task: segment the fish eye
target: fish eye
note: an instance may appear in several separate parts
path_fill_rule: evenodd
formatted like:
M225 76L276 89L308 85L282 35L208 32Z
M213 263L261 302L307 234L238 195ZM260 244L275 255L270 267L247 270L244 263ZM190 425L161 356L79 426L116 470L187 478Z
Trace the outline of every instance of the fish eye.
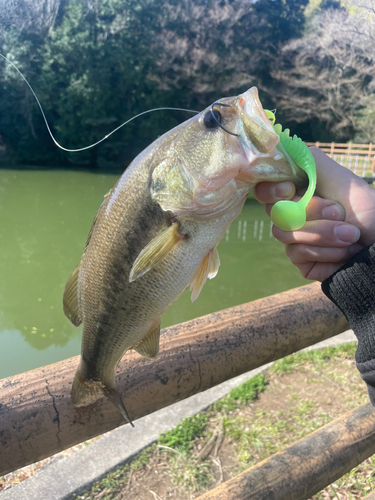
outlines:
M221 113L217 110L211 110L207 111L205 115L203 120L204 124L207 128L211 128L213 129L219 127L222 120L222 116Z

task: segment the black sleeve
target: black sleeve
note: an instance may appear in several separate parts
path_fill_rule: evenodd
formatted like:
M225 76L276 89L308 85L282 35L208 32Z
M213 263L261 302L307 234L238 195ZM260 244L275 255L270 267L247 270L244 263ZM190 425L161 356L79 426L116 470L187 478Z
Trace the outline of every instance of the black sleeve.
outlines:
M371 402L375 407L375 243L357 254L335 273L322 283L322 290L339 308L344 314L358 339L358 346L356 354L356 363L362 379L366 382Z

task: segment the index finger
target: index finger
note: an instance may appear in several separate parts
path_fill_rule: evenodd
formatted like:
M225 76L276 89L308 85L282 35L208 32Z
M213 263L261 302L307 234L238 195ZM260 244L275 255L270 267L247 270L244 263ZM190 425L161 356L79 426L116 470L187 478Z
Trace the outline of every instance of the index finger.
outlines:
M332 200L325 199L315 196L310 200L310 201L306 209L306 220L309 221L319 220L323 219L335 221L345 221L345 209L338 203ZM273 204L266 204L266 212L269 217ZM293 202L298 202L301 198L297 196L293 198Z

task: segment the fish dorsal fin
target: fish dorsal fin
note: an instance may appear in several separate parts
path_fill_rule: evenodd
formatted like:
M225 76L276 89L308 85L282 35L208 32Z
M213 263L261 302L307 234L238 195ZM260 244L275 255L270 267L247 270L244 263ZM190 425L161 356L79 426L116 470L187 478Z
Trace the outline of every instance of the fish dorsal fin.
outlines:
M152 359L156 357L159 351L160 326L160 321L156 328L147 333L140 343L133 347L138 353L147 358Z
M74 270L67 283L64 290L63 299L63 307L64 313L74 326L78 326L82 323L82 319L79 308L78 299L78 280L80 264Z
M115 187L111 188L104 196L104 200L105 200L111 195L114 190Z
M194 275L190 283L191 297L191 301L194 302L198 297L208 277L211 279L216 276L220 263L218 252L217 252L216 248L209 252L203 260L200 266Z
M186 236L180 234L179 229L179 223L174 223L150 241L140 253L134 263L129 276L129 282L132 282L139 278L155 266L167 256Z
M100 206L95 216L85 243L80 263L77 265L65 286L63 297L63 309L65 314L68 318L75 326L79 326L82 322L81 314L79 309L78 298L78 280L80 265L89 245L100 211L106 200L112 192L112 188L104 197L104 200Z
M105 200L104 200L100 206L95 216L93 221L88 235L86 240L82 256L84 255L88 247L94 230L98 217L100 210L105 202ZM110 192L105 195L105 198L110 194Z

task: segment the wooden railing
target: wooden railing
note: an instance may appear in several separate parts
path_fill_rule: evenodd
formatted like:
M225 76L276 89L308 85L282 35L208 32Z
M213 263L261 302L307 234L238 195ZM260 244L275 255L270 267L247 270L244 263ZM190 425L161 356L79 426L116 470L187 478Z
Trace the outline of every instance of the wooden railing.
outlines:
M119 365L116 378L119 391L124 394L128 411L134 421L143 416L246 372L342 332L348 328L347 321L335 305L322 294L319 282L215 313L163 330L159 356L153 361L143 358L134 351L129 351ZM117 411L105 398L88 407L74 408L70 396L71 385L79 360L79 356L0 381L0 476L112 429L124 423ZM375 453L375 413L369 403L301 441L205 495L201 499L305 500L353 467Z
M375 452L375 412L370 403L366 403L329 423L288 447L204 494L196 500L308 500L315 494L344 475ZM375 500L374 496L367 500Z
M116 378L118 389L123 396L129 413L136 425L136 420L159 409L207 389L227 380L339 333L349 328L341 312L323 295L317 282L293 290L221 311L163 330L160 342L160 353L154 361L147 360L134 351L129 351L119 364ZM88 407L74 408L70 396L71 386L79 360L79 356L42 368L0 380L0 475L45 458L55 453L108 431L124 423L115 407L105 398Z
M338 163L352 171L360 177L373 179L375 176L375 145L371 143L369 144L341 143L337 143L333 142L329 143L317 142L307 142L307 146L316 146L328 155Z

